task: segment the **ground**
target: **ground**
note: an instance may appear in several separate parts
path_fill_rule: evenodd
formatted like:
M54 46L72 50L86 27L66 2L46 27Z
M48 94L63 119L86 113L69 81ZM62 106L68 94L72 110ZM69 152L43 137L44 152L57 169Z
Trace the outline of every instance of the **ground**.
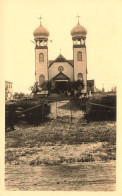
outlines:
M6 160L5 180L6 190L46 190L59 190L96 191L114 191L116 182L116 161L115 163L116 155L116 123L111 121L101 122L94 122L88 123L83 117L83 112L69 100L67 100L60 102L55 102L51 103L51 113L46 121L41 124L37 127L33 127L21 122L21 124L16 125L15 130L6 134Z

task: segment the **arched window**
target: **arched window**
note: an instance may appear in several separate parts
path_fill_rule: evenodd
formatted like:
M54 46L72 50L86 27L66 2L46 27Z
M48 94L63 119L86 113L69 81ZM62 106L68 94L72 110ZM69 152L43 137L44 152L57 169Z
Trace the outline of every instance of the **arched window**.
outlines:
M39 62L44 62L44 55L45 54L41 53L39 55Z
M78 52L77 55L77 59L78 61L82 61L82 52Z
M82 73L78 73L77 76L77 80L83 80L83 74Z
M45 77L42 73L39 77L39 85L40 85L45 81Z

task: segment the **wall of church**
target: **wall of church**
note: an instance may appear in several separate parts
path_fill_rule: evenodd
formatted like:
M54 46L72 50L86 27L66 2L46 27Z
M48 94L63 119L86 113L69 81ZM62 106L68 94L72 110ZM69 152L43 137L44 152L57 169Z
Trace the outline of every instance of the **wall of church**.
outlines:
M36 83L37 81L39 85L39 77L42 73L45 77L45 80L48 80L48 50L46 49L36 49L35 52L35 56L36 66L35 64L36 68L36 71L35 69L36 73ZM42 53L44 54L44 62L39 62L39 54Z
M74 79L77 80L77 77L78 73L82 73L83 74L83 78L85 85L85 87L83 91L84 93L87 92L87 65L86 52L86 48L74 48ZM77 54L79 51L82 52L82 61L78 61L77 58Z
M59 66L63 66L64 70L61 72L64 74L68 77L69 77L72 82L73 80L73 68L69 63L65 62L54 62L51 66L50 68L49 66L49 80L53 78L59 73L58 68Z

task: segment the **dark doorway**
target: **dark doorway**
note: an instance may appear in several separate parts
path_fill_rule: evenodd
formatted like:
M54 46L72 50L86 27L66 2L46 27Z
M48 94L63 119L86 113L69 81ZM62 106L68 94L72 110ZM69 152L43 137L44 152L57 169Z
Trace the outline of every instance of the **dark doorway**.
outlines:
M66 91L67 91L67 81L58 81L60 82L56 82L56 89L58 92L62 92L62 93Z

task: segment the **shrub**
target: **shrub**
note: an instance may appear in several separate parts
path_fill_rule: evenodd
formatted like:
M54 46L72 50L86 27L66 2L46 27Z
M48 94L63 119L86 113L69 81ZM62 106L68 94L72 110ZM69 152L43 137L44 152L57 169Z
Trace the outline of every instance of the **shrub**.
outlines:
M81 109L84 111L84 115L87 120L90 121L95 121L110 120L115 121L116 119L116 96L104 96L106 97L102 97L98 99L92 98L94 99L83 98L81 99L80 104ZM100 104L98 105L92 105L94 104ZM105 106L110 106L108 107L103 107Z

